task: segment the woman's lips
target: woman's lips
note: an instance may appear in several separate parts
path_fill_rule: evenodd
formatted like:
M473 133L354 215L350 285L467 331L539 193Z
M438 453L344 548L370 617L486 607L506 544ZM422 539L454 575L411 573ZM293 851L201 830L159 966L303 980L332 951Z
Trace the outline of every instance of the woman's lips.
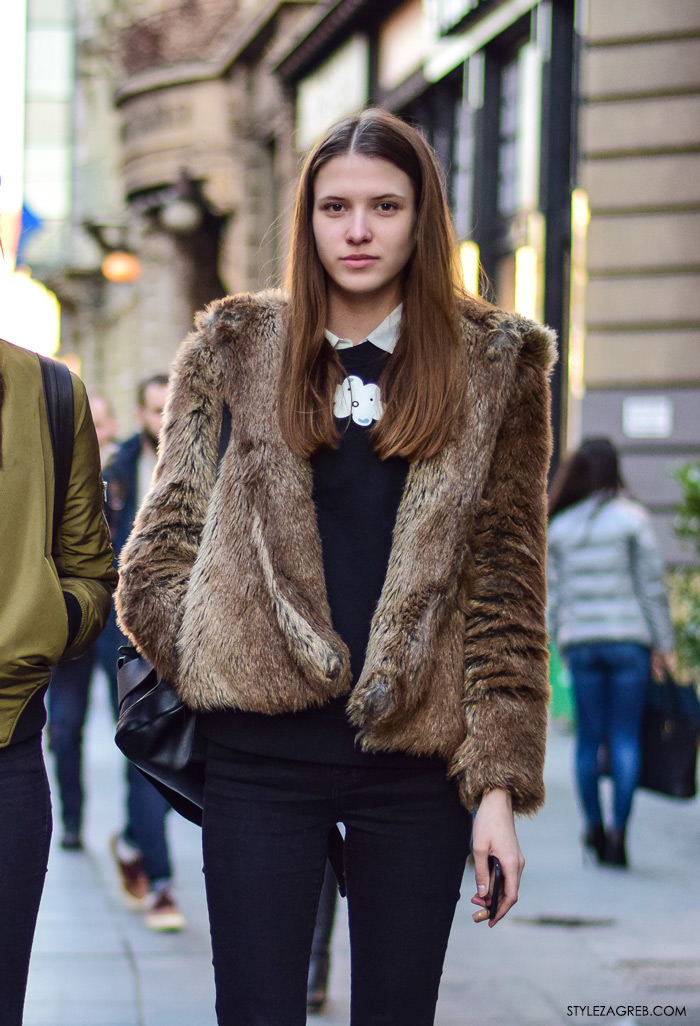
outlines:
M340 259L347 266L357 269L368 267L374 264L378 259L377 257L366 255L353 255Z

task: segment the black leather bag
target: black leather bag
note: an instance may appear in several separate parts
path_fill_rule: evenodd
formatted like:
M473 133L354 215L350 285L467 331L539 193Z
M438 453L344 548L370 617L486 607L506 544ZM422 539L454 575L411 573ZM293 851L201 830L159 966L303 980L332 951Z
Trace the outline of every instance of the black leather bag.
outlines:
M695 797L697 793L697 772L698 740L700 736L700 703L694 686L682 686L668 677L661 683L651 683L642 723L641 738L641 766L639 787L667 796L686 799Z
M196 713L186 706L170 683L158 677L154 667L132 646L124 646L120 651L117 673L119 714L114 741L124 755L149 779L176 811L192 822L201 825L204 783L204 762L196 731ZM231 429L231 412L224 404L219 442L217 473L229 442Z
M114 740L122 752L151 782L177 812L201 827L205 776L203 741L197 736L195 712L185 705L168 682L159 679L153 667L132 645L120 648L117 676L120 712ZM328 858L336 878L341 896L346 896L344 865L344 841L336 824L328 833Z
M201 826L204 783L204 764L202 755L198 748L196 730L196 713L185 705L169 683L157 677L156 670L131 646L124 646L120 651L117 674L119 710L115 741L122 753L144 774L179 813L192 822Z

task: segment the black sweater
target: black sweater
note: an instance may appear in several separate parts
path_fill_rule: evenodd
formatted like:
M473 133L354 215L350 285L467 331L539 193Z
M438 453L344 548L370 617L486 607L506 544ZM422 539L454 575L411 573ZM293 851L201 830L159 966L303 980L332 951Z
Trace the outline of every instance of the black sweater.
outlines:
M364 664L372 617L378 602L387 570L395 521L409 466L405 459L394 457L381 461L371 446L370 433L380 402L377 383L390 354L367 341L338 351L347 376L334 406L342 439L339 449L324 448L312 456L313 492L322 546L326 585L334 628L349 648L353 678L357 680ZM200 721L201 733L220 744L250 753L310 761L355 765L426 766L435 760L413 758L404 754L364 754L355 744L355 731L345 718L347 695L324 706L297 713L268 716L263 714L226 711L205 714Z

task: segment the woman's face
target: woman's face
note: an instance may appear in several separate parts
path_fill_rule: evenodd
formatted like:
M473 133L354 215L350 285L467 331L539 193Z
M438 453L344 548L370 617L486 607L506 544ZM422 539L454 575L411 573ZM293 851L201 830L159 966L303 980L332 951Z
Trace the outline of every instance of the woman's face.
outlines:
M312 227L319 258L328 276L329 294L335 290L346 299L374 297L380 302L400 302L403 271L413 252L416 216L414 187L407 174L386 160L350 154L333 158L321 167L315 178Z

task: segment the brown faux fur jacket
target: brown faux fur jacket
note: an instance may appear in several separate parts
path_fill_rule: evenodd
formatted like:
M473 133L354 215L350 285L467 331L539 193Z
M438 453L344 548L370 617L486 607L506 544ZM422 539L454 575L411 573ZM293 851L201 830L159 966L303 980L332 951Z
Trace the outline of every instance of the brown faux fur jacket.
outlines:
M205 309L175 358L156 474L121 558L117 607L122 627L164 678L174 681L184 701L199 711L228 707L269 714L300 710L348 693L348 711L364 749L443 757L467 808L475 808L485 790L500 787L511 791L515 811L532 812L541 805L548 687L545 618L546 475L550 452L548 375L554 360L554 336L547 328L474 302L463 313L464 399L454 439L438 456L412 463L398 512L386 581L373 621L364 669L353 690L347 648L333 629L327 599L309 463L291 453L279 430L275 404L285 297L271 292L224 298ZM233 412L231 441L216 479L218 441L224 400Z

